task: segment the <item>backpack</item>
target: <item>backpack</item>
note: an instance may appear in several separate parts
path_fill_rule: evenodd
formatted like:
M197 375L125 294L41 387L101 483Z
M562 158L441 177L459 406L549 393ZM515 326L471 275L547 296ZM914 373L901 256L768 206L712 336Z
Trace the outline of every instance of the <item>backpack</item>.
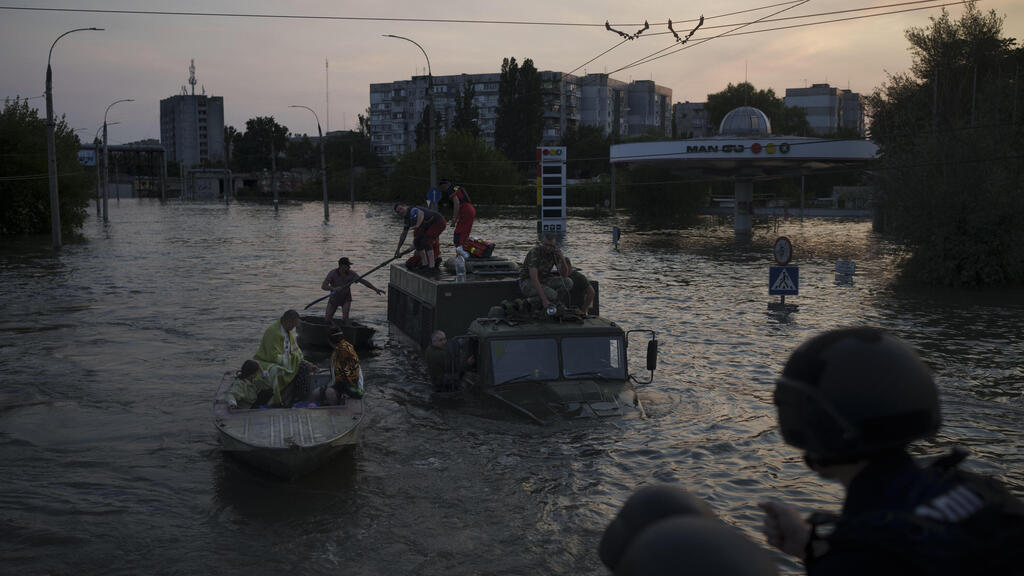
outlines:
M890 510L880 509L842 520L827 539L830 551L854 553L860 549L873 556L890 559L901 567L904 574L1024 574L1024 504L997 481L988 477L962 470L957 467L966 457L965 453L955 450L924 469L925 479L908 500L915 503L914 509ZM815 527L835 522L826 515L814 515L810 521Z

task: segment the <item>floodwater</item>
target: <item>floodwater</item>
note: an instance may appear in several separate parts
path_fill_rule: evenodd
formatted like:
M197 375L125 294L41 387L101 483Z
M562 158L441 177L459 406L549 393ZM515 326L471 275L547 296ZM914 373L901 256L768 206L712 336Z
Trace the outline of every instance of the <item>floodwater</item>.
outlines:
M772 381L792 348L811 334L838 326L872 323L912 341L938 376L945 422L941 436L915 450L934 455L957 443L972 451L971 468L1001 476L1018 495L1024 493L1022 394L1024 387L1024 298L1017 292L896 291L891 287L896 250L861 221L791 220L757 228L750 242L737 242L728 226L656 231L637 231L627 219L571 217L565 250L586 273L601 283L602 314L627 327L657 330L661 355L654 382L639 390L650 417L538 427L511 414L433 405L415 354L388 337L385 298L356 285L353 316L378 328L379 354L364 359L370 411L361 445L312 476L288 483L255 472L220 453L211 417L212 396L223 372L235 370L256 348L262 329L288 308L300 308L323 294L318 285L340 255L348 255L360 273L392 256L400 229L388 205L335 204L325 226L321 204L225 204L134 199L111 203L111 222L86 221L84 243L68 245L54 256L46 238L4 240L0 248L0 529L0 571L11 573L142 574L150 573L441 574L605 574L595 550L604 528L633 489L652 482L677 482L702 496L728 521L761 542L758 500L786 498L805 509L837 509L842 490L810 474L773 428ZM480 207L475 233L497 243L497 254L519 261L535 240L534 210ZM786 316L768 312L767 275L776 236L790 237L800 272L799 312ZM853 285L834 284L835 260L854 260L858 271ZM611 245L611 226L624 229L618 250ZM779 556L781 570L796 574L800 566ZM378 287L388 284L385 269L369 277Z

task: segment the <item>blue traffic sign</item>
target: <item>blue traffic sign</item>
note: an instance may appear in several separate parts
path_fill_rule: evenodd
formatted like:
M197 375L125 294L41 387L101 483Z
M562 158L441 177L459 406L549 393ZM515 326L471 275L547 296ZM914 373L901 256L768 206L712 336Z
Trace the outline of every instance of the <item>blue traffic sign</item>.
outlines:
M795 266L771 266L769 276L769 295L797 295L799 286L799 267Z

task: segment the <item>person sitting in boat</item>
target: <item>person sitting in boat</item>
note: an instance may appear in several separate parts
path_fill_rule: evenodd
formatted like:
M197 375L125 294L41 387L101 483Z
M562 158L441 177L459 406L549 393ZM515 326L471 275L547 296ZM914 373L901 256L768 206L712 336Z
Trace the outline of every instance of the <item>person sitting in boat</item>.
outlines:
M316 367L303 359L303 354L297 343L296 330L300 322L299 312L292 310L288 310L265 330L259 347L253 359L260 363L261 368L269 373L274 392L272 402L276 406L290 406L294 403L307 400L311 391L311 377Z
M333 322L334 315L340 306L342 310L342 323L348 325L352 297L350 288L353 283L357 282L371 289L379 295L383 295L385 291L378 288L351 269L351 262L348 257L343 257L338 260L338 267L331 270L322 283L322 289L332 292L326 308L325 317L329 325Z
M558 247L555 235L546 232L542 238L542 242L529 251L520 270L519 287L523 295L533 301L539 298L541 303L541 309L546 309L560 298L568 303L569 298L568 294L573 286L573 281L568 278L569 270L562 252ZM552 273L552 269L557 269L557 274Z
M569 257L565 257L566 265L570 271L569 278L572 282L572 288L570 292L570 296L571 304L578 307L584 316L588 314L595 298L595 291L589 280L584 274L574 267Z
M365 393L364 382L361 370L359 357L354 346L341 334L332 354L332 370L334 382L330 389L324 387L320 389L320 403L341 403L345 396L358 399L364 398Z
M224 396L224 400L231 409L250 409L270 403L274 394L274 388L268 374L264 374L258 362L250 359L244 362L240 370L236 372L234 379Z
M410 229L413 229L413 245L419 258L420 267L426 269L434 269L435 259L435 252L439 252L439 243L438 238L445 229L447 224L445 219L439 212L418 206L409 206L402 204L395 204L394 211L403 219L404 227L395 254L396 259L401 255L401 250Z

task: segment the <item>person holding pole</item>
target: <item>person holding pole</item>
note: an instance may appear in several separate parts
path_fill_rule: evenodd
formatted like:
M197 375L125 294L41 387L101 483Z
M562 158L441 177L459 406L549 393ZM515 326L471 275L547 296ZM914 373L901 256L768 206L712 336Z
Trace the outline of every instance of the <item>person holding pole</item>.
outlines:
M341 257L338 262L338 267L331 270L323 282L320 288L332 292L326 308L325 317L329 324L333 322L333 318L338 308L341 307L343 316L342 323L347 325L349 321L349 316L352 299L350 285L356 282L360 283L374 291L379 295L383 295L385 291L376 287L351 269L351 261L346 257Z
M423 269L433 269L440 252L438 238L446 227L447 223L443 216L438 212L419 206L410 206L403 204L395 204L394 209L395 213L402 219L404 226L394 255L398 257L410 229L413 229L413 245L416 251L416 255L419 259L419 267Z

